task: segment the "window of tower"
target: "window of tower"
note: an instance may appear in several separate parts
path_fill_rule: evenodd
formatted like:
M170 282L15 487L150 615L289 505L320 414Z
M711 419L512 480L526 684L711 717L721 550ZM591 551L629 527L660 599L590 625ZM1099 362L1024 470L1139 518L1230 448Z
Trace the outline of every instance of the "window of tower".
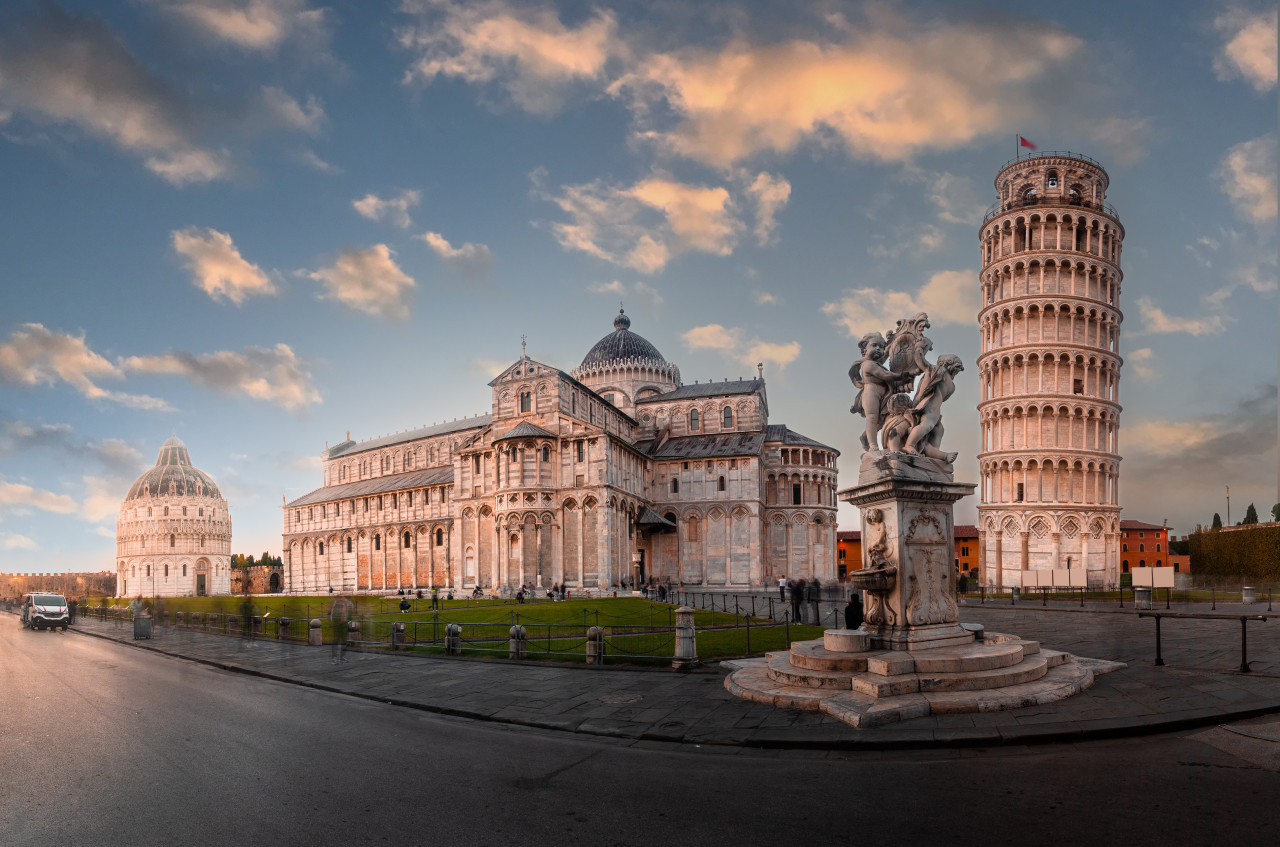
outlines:
M1047 186L1053 188L1058 186L1059 182L1059 178L1058 173L1054 170L1050 170L1047 175L1046 182Z
M1073 379L1073 394L1084 395L1084 384L1082 379Z
M1016 493L1015 502L1024 502L1024 483L1018 483Z

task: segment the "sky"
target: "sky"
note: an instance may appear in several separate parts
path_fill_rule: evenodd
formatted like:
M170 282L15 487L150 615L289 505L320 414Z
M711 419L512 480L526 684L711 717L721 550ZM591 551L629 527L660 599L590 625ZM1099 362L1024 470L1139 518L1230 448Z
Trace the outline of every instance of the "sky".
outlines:
M1044 150L1071 150L1101 161L1112 177L1108 198L1124 224L1120 490L1124 517L1169 524L1180 535L1219 512L1237 522L1252 501L1265 519L1277 494L1277 12L1275 4L1214 2L609 3L261 0L4 3L0 31L0 572L110 570L119 501L174 431L230 501L236 553L280 550L281 503L318 487L325 443L362 439L489 411L489 379L521 354L568 371L608 332L621 302L642 334L692 382L751 376L763 362L772 420L840 449L841 486L854 484L859 454L848 373L860 335L922 310L932 317L935 352L957 353L967 366L943 415L959 479L977 482L978 228L1020 134ZM976 520L976 497L957 504L957 523Z

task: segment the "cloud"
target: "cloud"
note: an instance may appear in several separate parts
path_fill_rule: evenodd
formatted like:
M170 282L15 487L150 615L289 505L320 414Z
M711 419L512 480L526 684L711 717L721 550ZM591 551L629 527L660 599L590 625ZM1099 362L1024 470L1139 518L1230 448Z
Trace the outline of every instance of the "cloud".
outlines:
M323 159L309 148L303 148L296 153L295 157L297 161L319 172L334 175L342 174L342 169L335 165Z
M1221 189L1231 199L1239 216L1256 223L1271 221L1277 217L1277 190L1276 135L1272 134L1238 144L1229 149L1216 173Z
M1226 328L1226 318L1221 314L1207 314L1198 318L1182 318L1169 316L1148 297L1140 297L1136 302L1143 321L1143 331L1153 333L1167 333L1184 332L1194 336L1218 334Z
M122 367L132 372L177 375L224 394L244 394L254 399L270 402L292 411L322 401L304 361L299 359L288 345L281 343L272 349L248 347L242 352L225 351L199 355L179 351L157 356L135 356L122 361Z
M73 124L92 135L111 142L124 151L141 157L149 170L176 185L211 181L227 175L231 166L226 152L203 147L194 140L194 108L189 99L147 68L125 46L119 37L96 18L70 14L53 4L41 4L27 17L8 17L0 37L0 105L39 121Z
M189 227L171 232L174 250L184 257L184 262L193 275L193 282L215 300L224 297L239 306L250 296L275 294L277 289L259 266L244 259L228 234L209 228Z
M643 273L659 272L675 255L694 250L724 256L731 254L743 225L726 188L681 183L660 172L625 188L598 180L586 184L562 186L559 196L553 196L538 188L542 175L534 174L535 190L570 216L571 222L552 223L552 231L561 245Z
M703 350L714 350L733 361L754 365L758 363L771 363L782 369L800 356L801 346L798 342L776 343L754 339L746 340L746 332L739 328L727 328L720 324L709 324L690 329L681 336L690 351Z
M28 323L14 331L0 346L0 382L24 386L49 385L65 382L87 399L106 400L135 408L156 411L170 411L171 407L164 401L153 397L112 392L97 386L96 381L102 379L124 379L123 370L89 348L83 335L75 336L54 332L37 323Z
M7 533L0 536L0 549L14 550L17 549L35 549L37 545L34 540L26 536L15 533Z
M759 172L746 191L755 202L756 210L756 223L754 231L759 246L765 246L776 241L774 234L777 213L788 204L791 192L791 184L786 179L774 176L765 172Z
M301 103L279 87L265 86L261 92L262 104L266 114L272 118L283 128L313 133L324 127L328 120L320 100L313 96L309 96L305 105Z
M485 358L476 358L471 360L470 365L471 372L478 374L483 377L490 378L496 377L512 364L510 361L500 360Z
M403 320L409 318L408 296L416 283L395 264L392 252L385 244L377 244L365 249L352 248L339 254L333 265L308 273L307 276L321 284L324 290L322 298L336 301L362 312L380 317Z
M1149 348L1141 348L1130 351L1125 358L1130 371L1141 381L1152 381L1155 376L1155 371L1151 364L1155 353Z
M975 225L980 224L985 213L986 206L972 179L966 176L959 176L946 172L928 174L925 179L929 187L928 192L929 199L934 205L940 219L948 223Z
M110 472L135 476L143 470L146 464L142 455L134 448L120 439L106 439L94 442L76 434L70 425L62 424L43 424L33 425L20 421L10 421L0 426L0 456L8 456L32 450L48 450L65 455L82 464L85 460L94 461Z
M868 252L873 258L895 260L909 254L913 255L933 252L943 247L947 241L946 233L940 228L926 222L897 227L894 234L888 238L882 235L873 236L874 243L868 248Z
M616 35L617 25L613 12L598 10L576 27L563 26L553 9L495 1L464 3L410 0L403 8L416 16L415 22L397 32L401 46L417 54L403 81L429 83L441 76L457 78L472 84L496 84L519 106L530 113L548 115L558 110L575 86L601 81L609 58L626 50Z
M401 228L408 228L412 223L407 210L420 204L421 194L418 190L403 190L395 197L385 200L372 193L352 203L358 213L367 219L377 221L385 219Z
M608 294L618 297L624 306L628 301L632 303L639 303L646 313L655 314L662 306L664 299L658 290L641 281L628 286L617 280L608 283L588 285L588 292L596 294Z
M306 0L152 0L152 2L213 41L232 45L245 51L264 52L274 51L288 39L294 39L313 52L326 49L329 38L325 9L310 9Z
M1216 490L1215 497L1222 497L1222 484L1230 484L1234 498L1246 503L1255 497L1263 512L1274 499L1277 440L1277 387L1273 384L1259 387L1247 395L1223 399L1211 404L1216 411L1179 420L1139 419L1126 423L1121 432L1121 445L1124 455L1124 500L1131 504L1158 504L1165 511L1159 515L1128 515L1146 519L1168 517L1186 533L1198 522L1207 523L1216 506L1206 506L1206 490ZM1184 485L1188 479L1197 480L1197 486Z
M1265 11L1254 13L1242 10L1233 10L1218 17L1214 23L1227 40L1213 61L1214 70L1220 80L1243 78L1261 93L1277 86L1277 9L1273 7Z
M850 337L856 338L873 331L884 332L896 325L896 321L926 311L933 326L951 323L973 324L979 309L979 295L976 271L940 271L933 274L923 286L913 294L909 292L875 288L846 289L841 299L823 304L822 312L839 325L843 326Z
M75 512L77 507L75 502L71 497L33 488L25 484L8 482L0 477L0 511L15 510L38 509L59 514L70 514Z
M758 305L775 305L780 303L780 299L775 295L769 292L763 291L755 291L753 294L753 300Z
M417 237L426 242L440 258L468 279L476 280L486 278L493 262L489 248L485 244L465 243L458 247L454 247L439 233L427 232Z
M883 18L868 26L833 28L829 40L794 39L756 45L739 36L720 48L691 47L640 57L608 90L630 103L641 136L668 151L715 166L727 166L760 153L788 153L808 141L842 147L855 156L900 162L924 151L950 149L1004 133L1035 112L1044 87L1068 67L1084 42L1043 21L940 24ZM1014 54L1008 44L1020 45Z
M85 520L94 523L116 516L119 512L124 493L128 491L132 479L117 477L107 477L91 475L84 475L83 480L86 491L85 498L80 507L80 514Z

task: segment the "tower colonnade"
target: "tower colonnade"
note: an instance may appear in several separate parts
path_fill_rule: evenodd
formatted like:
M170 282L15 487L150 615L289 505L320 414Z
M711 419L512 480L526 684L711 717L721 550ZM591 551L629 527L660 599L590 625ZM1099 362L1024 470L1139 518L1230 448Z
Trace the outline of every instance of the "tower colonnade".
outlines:
M1105 200L1110 177L1099 163L1079 154L1052 152L1011 160L995 177L998 202L989 210L979 232L982 304L978 318L982 351L978 361L981 426L979 528L979 567L983 578L998 588L1023 585L1026 571L1084 567L1090 585L1112 584L1119 579L1119 510L1120 328L1124 317L1119 307L1124 229L1115 210Z

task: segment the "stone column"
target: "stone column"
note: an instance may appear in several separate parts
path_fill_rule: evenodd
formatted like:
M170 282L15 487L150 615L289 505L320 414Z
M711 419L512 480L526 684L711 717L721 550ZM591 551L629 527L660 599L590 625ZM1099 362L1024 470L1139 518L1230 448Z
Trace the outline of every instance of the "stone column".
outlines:
M997 592L1001 591L1003 587L1003 529L997 529L995 558L996 560L996 588Z
M1056 568L1060 568L1061 535L1058 531L1051 533L1052 548L1051 559L1051 567Z
M1029 540L1030 532L1026 530L1020 531L1020 570L1026 572L1029 568Z

